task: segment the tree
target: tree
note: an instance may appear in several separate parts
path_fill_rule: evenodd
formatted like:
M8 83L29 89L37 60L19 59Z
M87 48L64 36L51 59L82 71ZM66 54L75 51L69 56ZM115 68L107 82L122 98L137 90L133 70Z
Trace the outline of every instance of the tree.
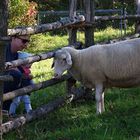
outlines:
M37 9L36 11L37 7L37 4L34 2L29 2L29 0L10 0L9 5L9 27L12 28L16 26L20 26L27 25L25 26L29 25L33 25L36 24L36 20L35 17L36 19Z

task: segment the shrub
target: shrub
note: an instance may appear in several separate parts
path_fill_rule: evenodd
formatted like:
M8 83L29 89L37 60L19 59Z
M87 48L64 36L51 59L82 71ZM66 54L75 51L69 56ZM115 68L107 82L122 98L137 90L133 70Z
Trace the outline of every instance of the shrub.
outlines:
M32 25L36 24L36 20L35 17L36 19L37 9L37 4L34 2L30 2L27 0L10 0L9 7L9 22L8 20L9 26L8 24L9 28L12 28L16 26L23 26Z

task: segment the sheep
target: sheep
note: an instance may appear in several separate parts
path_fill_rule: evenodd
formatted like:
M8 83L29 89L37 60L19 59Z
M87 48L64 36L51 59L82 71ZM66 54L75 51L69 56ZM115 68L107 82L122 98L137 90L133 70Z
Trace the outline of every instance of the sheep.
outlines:
M124 88L135 87L140 85L140 40L138 37L137 39L133 39L124 41L117 42L117 43L101 45L94 45L85 49L79 50L77 50L71 47L65 47L61 49L56 51L54 55L54 75L57 79L58 78L62 75L64 71L68 70L75 79L79 81L86 87L90 88L95 88L96 110L96 114L100 114L105 111L104 106L104 90L107 88L115 87Z

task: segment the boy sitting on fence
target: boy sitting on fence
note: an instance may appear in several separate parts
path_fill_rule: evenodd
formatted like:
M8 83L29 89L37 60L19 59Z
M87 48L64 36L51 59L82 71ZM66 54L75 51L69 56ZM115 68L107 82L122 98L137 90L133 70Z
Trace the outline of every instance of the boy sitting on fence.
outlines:
M31 103L29 95L22 95L24 96L19 96L13 99L13 100L10 106L9 113L10 116L14 117L16 113L16 109L19 105L21 101L23 101L25 106L26 113L30 113L28 112L32 111ZM24 84L20 86L22 87L30 85L33 85L32 77L30 69L31 68L31 64L26 64L28 65L23 65L19 67L19 68L22 73L22 75L23 75L21 80L22 80L21 84ZM21 59L31 56L31 54L24 52L18 52L18 58Z

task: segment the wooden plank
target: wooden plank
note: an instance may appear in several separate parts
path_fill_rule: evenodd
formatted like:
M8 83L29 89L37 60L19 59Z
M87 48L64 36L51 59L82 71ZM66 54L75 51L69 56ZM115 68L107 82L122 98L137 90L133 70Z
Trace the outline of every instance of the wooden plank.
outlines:
M85 18L85 24L94 23L94 17L95 13L94 2L93 0L84 0L84 4ZM85 26L85 47L88 47L94 44L94 30L93 26Z
M57 29L64 28L72 25L75 24L83 22L85 20L84 17L85 16L80 15L78 16L77 16L72 19L68 18L68 17L60 19L61 20L52 23L44 24L36 26L27 27L19 28L12 29L8 29L8 35L20 35L33 34L42 33L50 31Z
M53 85L57 84L66 80L70 78L72 76L68 75L64 75L59 79L52 79L45 81L32 85L27 86L13 91L6 93L3 95L3 101L9 100L15 98L15 97L24 95L28 93L32 93L31 92L39 90Z
M69 0L70 5L69 8L69 17L70 19L74 19L75 16L76 18L76 12L77 4L77 0ZM68 28L69 40L69 45L70 45L74 44L77 40L77 29L72 28Z
M140 20L136 20L135 32L138 33L140 32ZM140 15L140 0L136 0L136 5L137 9L136 14L139 15Z
M35 62L39 62L37 61L49 59L53 57L56 50L59 50L57 49L46 53L37 54L23 59L18 59L13 61L7 62L5 64L5 68L6 70L9 69L22 65L29 64ZM81 48L81 43L75 42L77 43L74 43L71 47L74 47L78 49L80 46ZM70 47L70 45L68 46Z
M52 112L57 109L71 102L80 98L84 95L84 92L79 92L79 94L71 94L64 97L60 97L56 99L55 100L50 102L46 105L44 105L40 107L39 107L35 110L34 110L30 113L23 115L17 118L3 124L2 123L1 131L2 129L2 133L6 133L12 130L19 128L19 127L24 125L26 123L37 119L42 117L46 117L50 112Z
M13 61L7 62L5 64L5 69L9 69L22 65L28 64L42 60L48 59L53 57L55 51L51 51L51 52L39 54L34 55L23 59L18 59Z
M140 19L140 15L128 15L124 16L95 16L95 21L97 22L101 21L99 22L103 21L114 20L119 20L123 19L121 20L130 19Z
M8 20L8 1L6 0L4 0L0 2L0 37L8 36L7 35L7 31L8 23L7 18ZM2 75L2 73L3 73L5 69L4 70L5 56L5 50L6 42L2 41L0 41L0 75ZM2 111L3 99L2 101L3 97L3 81L0 81L0 127L1 129L2 123L2 119L3 121L2 115ZM2 130L0 129L0 139L2 139Z
M95 9L94 5L94 1L92 0L83 0L84 6L85 23L85 25L92 23L94 24ZM85 26L85 46L84 46L85 48L93 45L94 43L94 26ZM85 92L86 90L88 94L91 90L86 88L85 88Z
M47 32L57 29L70 27L71 28L75 27L78 28L80 26L84 27L87 23L85 25L84 23L85 21L85 17L82 15L79 16L75 18L76 19L71 20L68 18L61 19L60 21L55 22L48 24L44 24L37 26L26 27L22 28L14 29L8 29L8 35L10 35L8 36L17 35L34 34ZM98 22L112 20L117 20L134 19L140 19L140 15L126 15L125 17L123 16L95 16L94 20L95 20L95 22ZM87 24L89 25L92 26L96 23L94 23L94 21L89 23ZM9 39L11 38L7 38L7 40Z
M74 17L76 17L77 4L77 0L69 0L69 17L70 19L74 19ZM72 45L77 42L77 28L68 28L68 33L69 37L68 42L69 40L69 45ZM75 81L72 77L66 81L66 88L68 95L70 92L72 87L75 85L76 81L76 79Z
M37 13L45 15L67 15L68 16L69 15L69 11L40 11ZM109 14L120 13L122 12L122 9L97 9L99 10L95 10L95 14L98 13L99 13L102 14L100 13L106 14L111 13ZM76 10L76 14L77 13L83 14L83 10Z
M13 81L13 77L9 75L1 75L0 77L0 81Z

